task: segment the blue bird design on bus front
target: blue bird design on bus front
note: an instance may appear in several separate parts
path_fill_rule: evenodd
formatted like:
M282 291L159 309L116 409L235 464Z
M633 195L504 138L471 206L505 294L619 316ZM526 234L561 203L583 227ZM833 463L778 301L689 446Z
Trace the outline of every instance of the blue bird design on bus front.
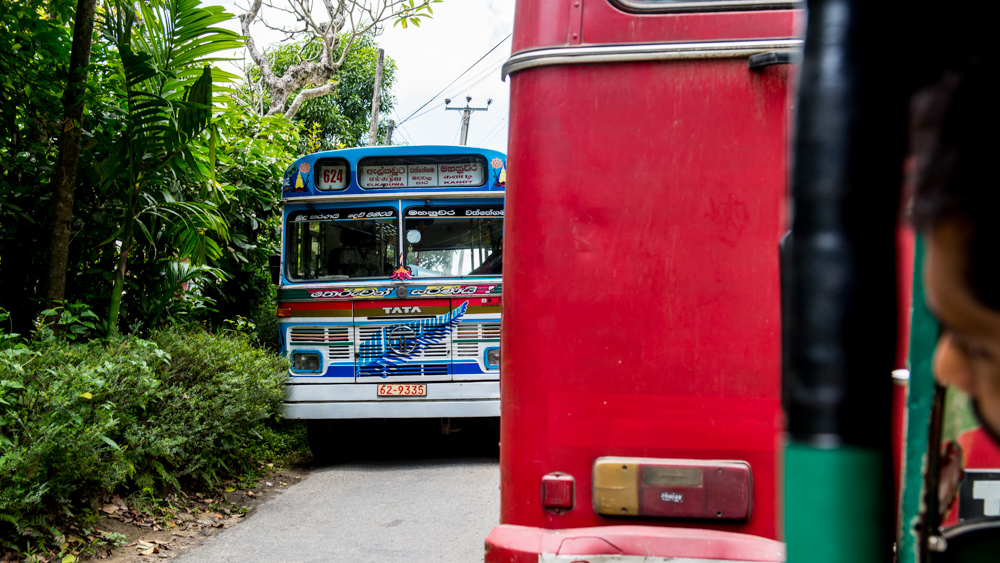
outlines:
M380 330L378 336L366 340L359 345L358 375L387 377L398 374L400 366L435 344L445 342L449 335L458 325L464 316L469 302L465 301L450 312L431 319L424 319L400 323Z

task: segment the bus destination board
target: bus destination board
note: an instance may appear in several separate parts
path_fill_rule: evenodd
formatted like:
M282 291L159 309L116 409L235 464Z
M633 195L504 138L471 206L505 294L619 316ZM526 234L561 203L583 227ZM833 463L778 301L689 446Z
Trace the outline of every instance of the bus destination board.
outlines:
M316 167L316 175L317 189L325 191L335 191L344 190L347 186L350 179L350 175L346 164L318 164Z
M393 164L363 165L359 168L358 182L361 188L409 188L457 186L482 186L486 180L486 169L483 163L474 162L472 163L437 164L432 163L422 164Z

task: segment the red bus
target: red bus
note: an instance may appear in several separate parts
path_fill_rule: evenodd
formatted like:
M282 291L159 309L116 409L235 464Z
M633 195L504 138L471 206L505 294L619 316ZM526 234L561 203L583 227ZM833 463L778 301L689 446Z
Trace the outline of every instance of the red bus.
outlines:
M643 557L736 561L782 561L776 494L781 366L778 243L787 226L785 206L790 72L801 44L795 33L803 14L792 1L519 0L515 14L513 53L504 68L511 90L505 237L505 295L501 337L501 523L487 538L486 561L626 561Z

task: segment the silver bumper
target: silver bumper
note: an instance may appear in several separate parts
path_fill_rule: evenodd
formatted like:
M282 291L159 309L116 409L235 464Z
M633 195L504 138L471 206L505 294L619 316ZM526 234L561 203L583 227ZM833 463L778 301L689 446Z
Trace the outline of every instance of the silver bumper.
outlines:
M297 383L293 381L286 385L284 416L289 419L350 419L373 418L433 418L498 417L500 413L499 381L471 382L428 382L426 397L377 397L377 383L352 384Z

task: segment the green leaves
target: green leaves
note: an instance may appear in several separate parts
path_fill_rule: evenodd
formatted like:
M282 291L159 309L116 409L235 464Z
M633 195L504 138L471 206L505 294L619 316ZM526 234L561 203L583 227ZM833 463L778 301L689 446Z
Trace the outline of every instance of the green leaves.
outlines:
M266 427L279 413L288 361L254 348L240 335L212 335L199 330L174 330L154 335L153 341L130 338L71 345L63 342L32 342L31 359L22 362L19 372L0 361L0 511L0 545L2 549L55 548L65 541L52 525L87 528L94 501L103 496L147 489L152 493L181 487L221 486L220 481L259 465L256 450L269 444L259 436L274 436Z
M393 26L400 25L406 30L408 23L420 28L420 22L422 18L429 19L433 17L433 12L431 4L439 3L443 0L425 0L418 4L413 0L403 0L398 11L394 15L395 20Z
M80 321L58 329L78 341L108 333L114 278L123 275L115 299L125 321L113 323L123 330L143 331L178 319L218 323L237 314L253 316L258 303L273 291L262 268L278 240L276 214L281 175L297 151L298 133L294 125L280 118L262 120L225 110L234 75L214 67L227 53L220 48L241 46L241 37L223 28L229 15L220 8L189 1L102 2L85 93L86 114L77 126L83 137L69 254L68 302L83 301L95 308L85 318L68 310ZM34 321L45 306L37 290L44 287L55 141L64 129L61 100L72 35L70 22L74 3L43 0L0 1L0 108L0 305L11 312L11 318L0 321L3 330L28 335L36 329ZM27 353L15 345L21 338L0 332L0 363L8 359L20 366ZM196 292L173 286L175 279L190 275ZM175 264L184 270L184 275L175 275Z
M55 303L55 307L42 311L39 315L43 320L33 335L36 339L73 341L84 340L96 336L99 318L87 305L79 302L71 303L60 301Z
M205 128L208 124L211 113L212 78L211 67L205 66L201 75L198 79L186 92L179 112L178 123L179 129L189 135L193 135Z
M140 215L153 217L160 220L158 224L169 229L171 240L178 257L190 259L197 264L203 264L208 258L215 259L221 257L222 251L217 242L207 235L212 232L224 240L228 240L228 226L212 203L166 201L158 201L140 211ZM156 244L156 238L143 222L138 222L143 234L151 244Z
M161 0L138 3L140 14L135 13L134 5L126 0L115 0L108 10L106 35L117 47L126 88L126 107L122 108L128 124L118 150L114 152L105 167L105 182L128 180L130 188L141 193L147 185L158 183L156 173L176 158L191 164L190 144L208 125L212 111L213 82L228 82L233 75L212 70L208 63L223 60L217 53L241 46L241 37L233 32L212 26L233 17L218 6L200 7L197 0ZM205 180L196 166L193 172L197 180Z
M217 78L206 63L222 59L210 55L241 45L240 37L231 31L210 27L231 17L219 7L199 8L197 0L166 0L139 3L140 20L132 4L124 0L116 0L109 10L107 35L117 46L120 54L122 74L125 78L127 107L123 108L128 125L120 147L107 162L105 182L119 181L127 177L137 192L156 180L154 173L176 158L190 162L189 143L207 127L211 116L213 81Z
M121 226L113 236L121 242L117 275L109 309L109 324L116 328L125 281L126 264L136 236L140 236L154 248L165 246L176 260L188 259L198 264L222 254L220 243L228 242L228 227L216 208L216 201L198 201L219 192L211 185L186 192L184 186L205 186L214 175L214 161L206 163L196 155L192 145L210 124L213 107L213 83L217 80L227 81L229 74L213 72L209 63L222 60L218 53L243 45L240 36L228 30L213 26L232 17L218 6L200 7L198 0L153 0L134 4L129 0L114 0L108 10L106 35L117 45L126 88L124 114L127 125L103 165L103 184L112 186L124 212Z

